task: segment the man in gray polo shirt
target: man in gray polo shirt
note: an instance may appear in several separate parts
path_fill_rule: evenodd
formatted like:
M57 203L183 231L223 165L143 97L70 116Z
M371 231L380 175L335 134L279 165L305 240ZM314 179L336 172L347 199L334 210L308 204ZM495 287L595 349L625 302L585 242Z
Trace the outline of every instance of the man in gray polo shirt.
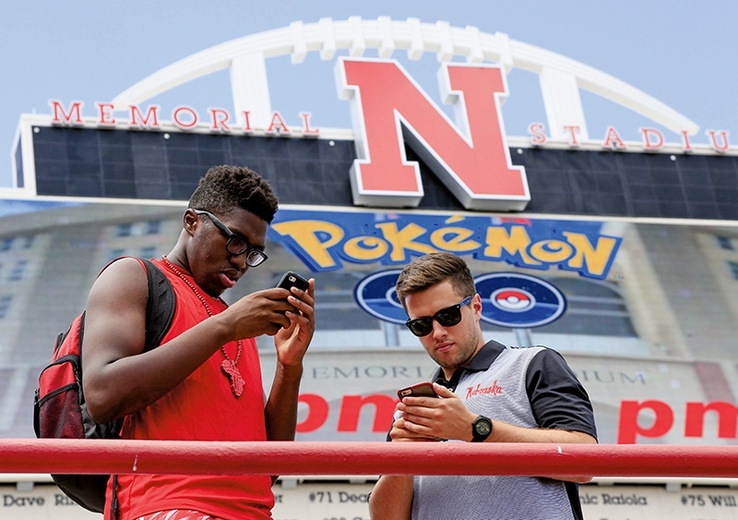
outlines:
M480 324L482 301L476 291L471 271L462 259L450 253L432 253L412 261L400 274L396 287L398 296L410 318L406 324L439 367L432 384L438 397L404 397L399 404L389 436L393 442L441 440L471 442L515 442L596 443L596 431L591 403L586 392L563 358L555 351L544 347L510 348L494 341L484 342ZM380 477L370 497L370 511L374 520L569 520L582 518L576 482L588 482L590 477L557 480L541 477L485 476L387 476Z

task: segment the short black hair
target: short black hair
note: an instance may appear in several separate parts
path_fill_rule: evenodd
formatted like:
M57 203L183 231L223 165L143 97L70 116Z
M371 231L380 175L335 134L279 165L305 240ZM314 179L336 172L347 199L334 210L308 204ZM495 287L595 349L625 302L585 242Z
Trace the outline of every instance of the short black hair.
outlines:
M226 216L237 207L247 210L267 222L271 223L278 209L278 200L269 183L259 174L248 167L229 165L221 165L210 168L201 179L198 186L190 198L188 208L206 210L220 216Z

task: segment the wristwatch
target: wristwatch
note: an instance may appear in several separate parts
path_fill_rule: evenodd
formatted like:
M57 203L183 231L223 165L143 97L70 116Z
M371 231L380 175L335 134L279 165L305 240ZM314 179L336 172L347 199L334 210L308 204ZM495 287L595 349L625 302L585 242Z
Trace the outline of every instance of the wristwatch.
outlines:
M484 442L488 438L491 433L493 429L493 425L491 420L487 417L479 414L472 424L472 442Z

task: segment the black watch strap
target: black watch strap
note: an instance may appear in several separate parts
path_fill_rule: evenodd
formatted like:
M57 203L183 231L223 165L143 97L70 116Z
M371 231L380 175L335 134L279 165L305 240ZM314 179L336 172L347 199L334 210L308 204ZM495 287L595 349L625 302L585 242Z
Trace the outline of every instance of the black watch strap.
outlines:
M491 435L493 428L492 420L487 417L479 414L472 424L472 442L483 442Z

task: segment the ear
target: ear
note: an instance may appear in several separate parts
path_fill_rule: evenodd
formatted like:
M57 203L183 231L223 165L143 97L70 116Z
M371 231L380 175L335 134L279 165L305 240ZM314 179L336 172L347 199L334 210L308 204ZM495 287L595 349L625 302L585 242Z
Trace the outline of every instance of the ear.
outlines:
M477 292L472 298L472 307L474 311L475 316L479 318L480 317L481 317L482 306L482 302L481 297Z
M183 228L188 234L193 235L195 232L199 224L199 220L197 216L191 209L187 209L183 216Z

